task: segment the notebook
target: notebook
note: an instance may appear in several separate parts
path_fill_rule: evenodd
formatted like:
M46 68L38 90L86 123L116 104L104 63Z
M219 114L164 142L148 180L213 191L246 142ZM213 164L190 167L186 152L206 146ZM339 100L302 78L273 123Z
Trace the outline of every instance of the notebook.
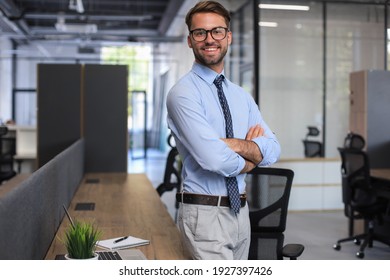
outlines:
M149 240L147 240L131 236L123 236L125 237L120 237L102 240L98 241L97 244L98 247L110 250L118 249L122 249L134 247L143 245L147 245L150 243Z

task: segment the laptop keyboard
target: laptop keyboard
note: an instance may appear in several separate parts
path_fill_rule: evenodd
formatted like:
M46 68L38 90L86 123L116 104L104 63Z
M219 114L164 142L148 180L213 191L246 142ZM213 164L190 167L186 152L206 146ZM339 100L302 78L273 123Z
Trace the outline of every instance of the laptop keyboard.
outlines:
M117 251L100 251L96 253L100 254L99 255L99 260L122 260L122 259Z

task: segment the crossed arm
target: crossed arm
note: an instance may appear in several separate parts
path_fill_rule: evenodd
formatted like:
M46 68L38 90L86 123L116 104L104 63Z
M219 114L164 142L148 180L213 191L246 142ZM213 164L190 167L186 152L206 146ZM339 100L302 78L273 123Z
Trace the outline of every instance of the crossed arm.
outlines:
M264 135L264 129L259 125L255 126L251 127L248 131L245 139L227 138L222 138L223 141L234 151L240 155L245 159L245 165L243 169L242 169L240 173L246 173L254 168L262 161L263 157L261 152L259 148L256 143L251 140Z

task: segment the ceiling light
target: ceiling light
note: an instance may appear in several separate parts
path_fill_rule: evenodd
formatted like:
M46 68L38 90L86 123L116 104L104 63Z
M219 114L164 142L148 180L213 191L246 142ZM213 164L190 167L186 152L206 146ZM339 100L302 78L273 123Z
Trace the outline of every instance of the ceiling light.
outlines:
M82 0L70 0L69 2L69 6L67 7L71 10L74 10L78 12L79 13L84 13L84 9Z
M95 24L70 24L56 22L55 27L59 32L74 33L82 33L86 34L95 33L97 32L97 25Z
M258 23L260 25L258 26L265 27L277 27L278 25L278 23L276 22L264 22L262 21Z
M311 8L309 6L295 5L289 5L271 4L259 4L259 8L262 9L269 9L286 10L296 10L303 11L307 11Z
M81 23L79 24L67 23L65 22L65 18L61 15L59 15L56 22L55 27L57 31L67 33L75 33L86 34L95 33L99 30L98 29L96 24L85 24Z

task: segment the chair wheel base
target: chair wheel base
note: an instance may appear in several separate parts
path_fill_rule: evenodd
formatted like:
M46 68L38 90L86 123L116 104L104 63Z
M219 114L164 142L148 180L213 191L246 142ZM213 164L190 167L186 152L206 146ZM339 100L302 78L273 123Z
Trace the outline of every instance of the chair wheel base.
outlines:
M361 259L365 258L364 257L364 252L359 251L359 252L356 253L356 256Z
M336 243L338 244L334 244L333 247L335 250L339 251L341 248L340 244Z
M356 245L360 245L361 243L360 239L355 239L354 242Z

